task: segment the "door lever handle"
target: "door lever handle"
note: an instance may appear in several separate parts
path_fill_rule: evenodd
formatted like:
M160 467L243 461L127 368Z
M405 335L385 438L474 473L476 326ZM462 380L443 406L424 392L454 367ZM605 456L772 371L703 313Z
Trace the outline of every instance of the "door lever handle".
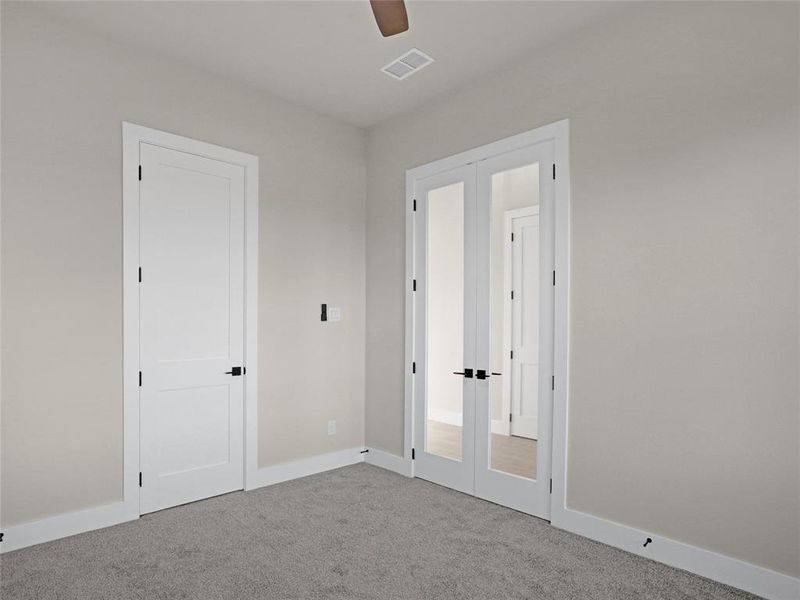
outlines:
M469 368L465 368L463 372L453 372L453 374L465 376L463 377L467 378L472 378L473 376L473 369Z
M232 367L232 371L226 372L224 373L234 376L241 376L243 373L243 368L238 366L236 367Z
M503 375L501 373L493 372L492 371L489 375L485 370L482 369L478 369L476 373L476 378L482 380L490 378L491 375L499 376Z

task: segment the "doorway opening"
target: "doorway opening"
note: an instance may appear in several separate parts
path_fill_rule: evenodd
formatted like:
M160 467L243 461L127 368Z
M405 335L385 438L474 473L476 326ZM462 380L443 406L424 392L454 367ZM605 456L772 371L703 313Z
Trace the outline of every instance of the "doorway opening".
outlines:
M556 245L566 243L566 236L556 236L556 144L554 126L549 126L408 171L407 182L412 208L409 255L411 259L410 322L407 344L412 364L407 393L407 417L410 412L413 471L416 476L544 518L549 518L552 468L553 410L556 362L556 337L565 333L556 329Z

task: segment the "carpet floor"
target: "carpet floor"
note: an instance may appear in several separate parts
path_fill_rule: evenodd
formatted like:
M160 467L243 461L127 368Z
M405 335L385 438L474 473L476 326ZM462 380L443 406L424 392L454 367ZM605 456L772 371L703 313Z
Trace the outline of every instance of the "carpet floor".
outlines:
M0 559L1 599L211 600L292 599L477 599L730 600L756 597L714 582L556 529L543 521L418 479L409 479L369 465L360 464L246 493L238 492L147 515L136 521L4 554Z

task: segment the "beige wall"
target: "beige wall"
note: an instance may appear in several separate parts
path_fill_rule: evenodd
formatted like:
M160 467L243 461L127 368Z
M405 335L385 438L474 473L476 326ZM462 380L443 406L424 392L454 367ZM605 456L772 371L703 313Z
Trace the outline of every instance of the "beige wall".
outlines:
M798 471L798 4L646 3L620 17L574 35L413 112L371 129L367 141L367 445L400 454L403 443L404 174L407 168L564 118L571 119L572 210L571 383L568 506L792 575L800 575Z
M35 9L2 3L2 522L3 526L120 500L122 484L121 121L126 120L251 153L260 157L260 198L259 465L263 466L363 444L364 379L364 132L227 80L36 17ZM319 321L319 303L342 307L342 322L323 324ZM337 435L328 438L325 427L328 419L337 419Z

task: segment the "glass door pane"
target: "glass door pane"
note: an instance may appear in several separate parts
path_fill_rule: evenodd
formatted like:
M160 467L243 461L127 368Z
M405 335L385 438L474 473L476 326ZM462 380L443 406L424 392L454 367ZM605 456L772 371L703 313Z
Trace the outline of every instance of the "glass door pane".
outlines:
M461 460L463 451L463 378L454 374L463 371L464 361L464 182L456 183L431 190L427 193L427 271L426 275L427 339L426 389L425 452L456 460Z
M536 479L536 460L539 368L538 353L539 313L539 164L535 163L494 173L491 178L490 292L491 365L503 366L503 375L492 377L489 390L492 422L490 441L490 465L492 469L531 479Z

